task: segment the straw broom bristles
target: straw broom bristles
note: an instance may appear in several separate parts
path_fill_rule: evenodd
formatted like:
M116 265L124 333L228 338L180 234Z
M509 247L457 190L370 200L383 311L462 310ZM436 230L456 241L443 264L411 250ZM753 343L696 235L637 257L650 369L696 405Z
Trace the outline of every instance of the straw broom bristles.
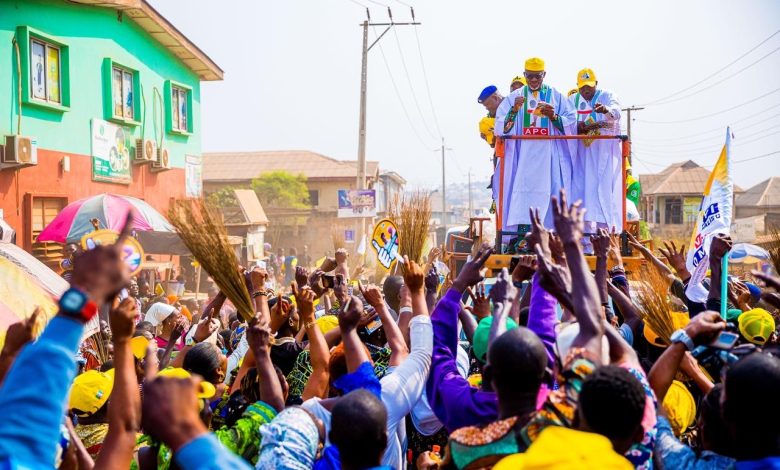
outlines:
M183 242L205 271L209 274L221 291L233 304L241 316L248 321L254 317L254 307L243 276L238 269L239 264L234 251L228 240L227 231L221 219L213 208L209 207L203 200L180 200L174 202L169 211L169 218Z
M431 213L431 207L430 198L427 192L419 190L396 198L391 205L389 212L398 229L400 244L399 249L401 256L408 256L410 260L421 263L425 242L428 236Z
M670 338L675 329L671 313L673 309L669 296L668 280L654 269L651 269L646 272L646 282L638 292L637 299L639 306L639 313L646 326L650 327L664 344L670 344Z

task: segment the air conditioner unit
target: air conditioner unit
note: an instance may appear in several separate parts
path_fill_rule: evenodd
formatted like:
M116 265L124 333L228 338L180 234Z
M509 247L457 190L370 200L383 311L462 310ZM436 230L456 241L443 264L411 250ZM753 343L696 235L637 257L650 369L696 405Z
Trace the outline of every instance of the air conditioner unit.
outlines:
M171 169L168 149L161 147L157 149L157 160L153 161L151 167L152 171L163 171Z
M30 165L37 165L37 142L29 137L14 135L6 136L5 150L2 158L2 162L7 164Z
M137 139L136 142L134 163L139 164L144 164L156 161L157 159L157 146L154 140L150 139Z

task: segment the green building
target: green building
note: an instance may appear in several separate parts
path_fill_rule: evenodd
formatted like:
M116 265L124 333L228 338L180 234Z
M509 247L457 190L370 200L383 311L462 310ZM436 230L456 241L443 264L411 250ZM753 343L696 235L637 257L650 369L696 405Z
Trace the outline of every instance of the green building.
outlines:
M57 246L35 243L37 233L67 204L81 198L106 192L142 198L164 214L172 199L200 195L201 130L200 125L200 82L221 80L224 72L203 52L144 0L0 0L0 115L0 216L17 231L17 243L39 255L55 257Z

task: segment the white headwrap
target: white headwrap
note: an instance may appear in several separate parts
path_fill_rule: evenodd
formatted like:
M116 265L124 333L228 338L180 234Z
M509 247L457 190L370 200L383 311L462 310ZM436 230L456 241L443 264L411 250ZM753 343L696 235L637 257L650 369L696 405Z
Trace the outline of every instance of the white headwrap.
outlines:
M145 316L144 320L152 324L152 326L156 327L162 323L166 319L176 311L176 308L170 305L163 303L159 302L152 305L147 312Z
M260 432L262 437L258 460L255 468L259 470L266 470L282 468L294 470L307 470L313 467L319 442L319 431L311 416L301 407L289 407L280 412L273 421L260 427Z

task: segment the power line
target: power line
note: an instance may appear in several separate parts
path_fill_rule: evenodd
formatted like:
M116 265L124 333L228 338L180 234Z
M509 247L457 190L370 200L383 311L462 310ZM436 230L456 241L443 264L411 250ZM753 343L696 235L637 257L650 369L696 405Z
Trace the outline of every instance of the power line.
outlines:
M695 151L701 149L710 148L707 146L702 146L700 145L694 148L684 149L686 148L675 148L668 150L660 147L684 147L688 145L703 143L711 143L718 138L716 137L711 137L703 140L686 143L678 144L651 145L639 144L640 148L647 148L651 150L666 151L687 152ZM780 124L775 124L756 132L745 135L741 135L735 129L735 135L739 138L748 138L762 134L766 132L780 127ZM737 145L744 143L738 140ZM739 129L740 132L748 127ZM766 134L770 136L774 134ZM722 132L722 128L719 130Z
M653 104L656 106L661 106L679 101L684 100L699 94L700 93L722 84L735 77L742 72L750 68L759 63L776 52L780 50L780 46L767 54L743 68L723 79L689 94L666 101Z
M764 158L771 155L780 154L780 150L776 151L761 155L743 159L737 160L735 160L731 163L740 163L754 160Z
M715 76L754 51L780 33L779 29L761 42L720 69L714 72L703 79L681 90L661 98L645 103L644 106L655 104L676 96L689 90L697 86Z
M671 143L655 144L655 142L671 142L681 140L685 140L694 137L716 133L722 133L725 126L718 126L707 131L674 138L652 138L632 141L635 143L652 143L653 147L666 146L686 145L705 141L710 139L700 139L695 141L679 143ZM763 119L760 121L744 127L735 126L735 124L751 120L769 111L778 109L779 104L756 113L752 114L746 118L730 122L736 130L740 131L752 128L776 117L780 116L780 113L778 113ZM644 122L640 120L638 122Z
M715 116L722 113L727 112L740 108L764 98L777 92L780 91L780 87L760 96L723 110L687 119L672 121L650 121L644 120L640 122L655 124L676 124L696 121L699 120Z
M432 146L427 145L418 132L411 119L407 109L402 99L388 62L382 47L381 42L377 42L384 63L393 88L399 103L410 127L420 143L426 148L430 149ZM374 27L372 27L375 37L379 38Z
M439 124L436 112L436 109L433 104L432 96L427 75L426 68L424 62L423 55L421 49L421 45L416 25L414 29L418 52L420 60L426 89L429 103L434 120L434 123L438 133L441 137L442 133ZM412 12L413 15L413 9Z
M404 55L397 32L394 28L393 30L396 44L398 48L405 76L409 85L413 101L423 123L424 128L431 138L435 139L436 137L428 126L415 93L413 84L410 77Z

